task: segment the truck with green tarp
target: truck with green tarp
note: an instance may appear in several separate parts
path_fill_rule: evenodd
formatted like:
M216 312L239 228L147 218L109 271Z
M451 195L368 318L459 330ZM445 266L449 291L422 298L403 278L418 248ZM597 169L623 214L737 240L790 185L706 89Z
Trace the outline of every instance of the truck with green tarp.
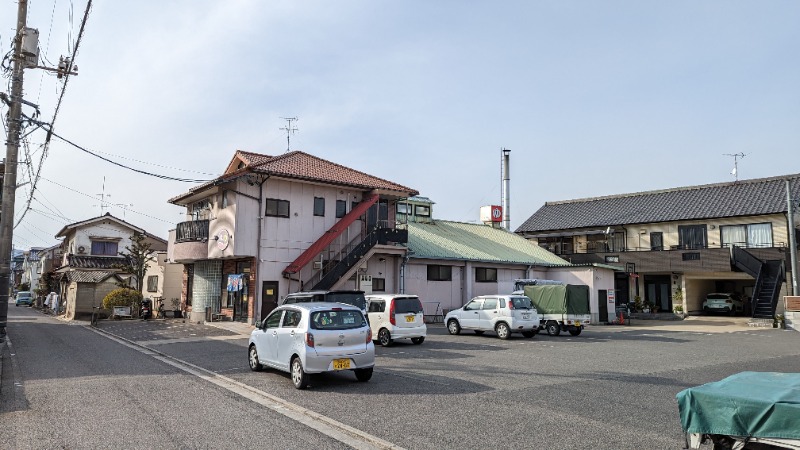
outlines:
M711 441L713 449L768 449L779 448L800 449L800 373L762 372L740 372L722 380L683 390L676 395L681 425L686 435L686 448L699 449L703 443Z
M516 288L515 293L520 293L530 298L540 317L540 330L545 330L550 336L557 336L563 331L568 332L573 336L578 336L584 327L590 324L591 319L589 297L589 288L585 285L577 285L546 283L542 282L548 280L515 280Z

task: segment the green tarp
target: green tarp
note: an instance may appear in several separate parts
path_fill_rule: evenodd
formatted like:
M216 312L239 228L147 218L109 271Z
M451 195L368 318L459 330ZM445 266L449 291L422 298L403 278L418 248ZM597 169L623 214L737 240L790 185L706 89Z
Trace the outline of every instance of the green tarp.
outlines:
M531 299L539 314L568 314L581 315L590 314L589 295L589 291L588 286L582 285L535 285L535 286L524 286L524 294Z
M688 433L715 434L730 436L747 436L765 438L800 439L800 373L750 372L742 372L719 381L683 390L677 394L680 418L683 430Z

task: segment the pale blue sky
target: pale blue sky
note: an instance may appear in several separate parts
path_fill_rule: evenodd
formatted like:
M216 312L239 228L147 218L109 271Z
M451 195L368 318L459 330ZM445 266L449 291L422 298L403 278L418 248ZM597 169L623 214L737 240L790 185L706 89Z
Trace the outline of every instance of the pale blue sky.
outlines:
M433 1L97 1L92 11L77 60L81 75L70 80L55 132L91 149L167 167L118 160L141 169L174 176L208 178L199 172L220 174L237 148L272 155L285 152L284 117L299 116L291 147L415 188L436 202L436 218L476 222L480 206L500 203L500 147L511 148L511 216L514 229L547 201L728 181L734 161L724 153L747 153L738 168L741 179L800 172L797 154L800 141L800 3L789 1L601 1ZM53 182L92 196L101 192L104 174L110 203L134 204L126 214L116 206L109 211L162 237L181 220L180 209L165 202L193 185L150 178L112 166L55 141L45 162L33 207L15 233L15 248L55 244L54 235L68 220L55 218L43 204L76 222L100 214L99 201L66 189ZM68 51L69 1L30 0L29 26L40 29L40 45L51 62ZM55 78L30 69L26 73L26 100L40 103L44 120L51 118L58 86ZM15 25L16 3L8 1L0 15L1 50L5 55ZM73 40L86 2L74 1ZM17 191L18 216L28 194L28 185ZM37 132L31 136L34 151L44 136Z

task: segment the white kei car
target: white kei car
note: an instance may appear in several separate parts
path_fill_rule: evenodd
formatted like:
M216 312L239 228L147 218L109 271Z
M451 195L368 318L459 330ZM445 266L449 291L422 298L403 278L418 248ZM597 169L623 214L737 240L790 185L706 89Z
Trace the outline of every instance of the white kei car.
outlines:
M378 294L367 296L367 316L371 327L375 332L373 337L384 347L391 346L396 339L411 339L413 344L418 345L424 342L427 332L427 328L424 322L424 312L422 304L418 296L402 294Z
M540 318L530 299L526 296L514 295L488 295L474 298L461 308L451 311L446 315L444 320L450 334L455 335L459 334L462 329L469 329L480 335L487 331L494 331L500 339L508 339L512 333L519 333L528 338L532 337L539 332Z
M280 306L271 312L251 334L248 347L248 360L251 370L260 371L266 366L290 373L293 384L298 389L305 389L309 383L309 374L345 370L353 370L358 381L367 382L372 376L375 359L375 349L369 324L360 308L340 303L300 303Z

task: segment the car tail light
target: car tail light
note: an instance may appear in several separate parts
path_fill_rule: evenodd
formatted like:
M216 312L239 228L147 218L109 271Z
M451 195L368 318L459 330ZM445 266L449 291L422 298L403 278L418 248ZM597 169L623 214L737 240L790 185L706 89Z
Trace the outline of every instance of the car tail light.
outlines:
M314 348L315 346L314 335L311 333L306 333L306 343L308 347Z
M372 333L371 328L368 328L366 342L366 344L369 344L372 340Z
M508 303L506 304L508 304L508 308L509 310L513 310L514 309L514 305L512 300L509 299Z
M394 301L392 301L390 307L389 314L389 318L391 325L396 325L395 312L395 306Z
M727 299L725 302L728 304L732 304L733 303L731 299Z

